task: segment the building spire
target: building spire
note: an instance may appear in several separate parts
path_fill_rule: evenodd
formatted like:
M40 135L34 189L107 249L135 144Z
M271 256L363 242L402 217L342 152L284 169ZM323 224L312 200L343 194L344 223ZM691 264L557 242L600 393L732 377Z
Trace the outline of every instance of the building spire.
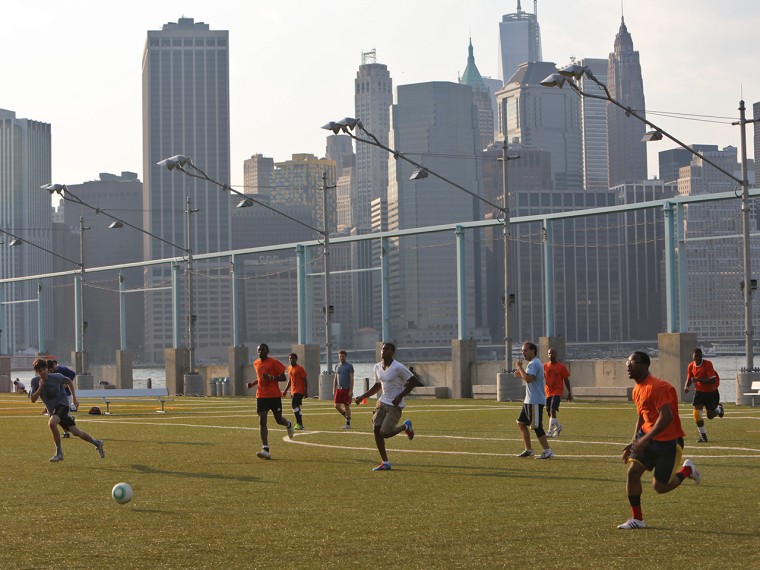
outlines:
M517 13L522 13L521 4L520 0L517 0Z

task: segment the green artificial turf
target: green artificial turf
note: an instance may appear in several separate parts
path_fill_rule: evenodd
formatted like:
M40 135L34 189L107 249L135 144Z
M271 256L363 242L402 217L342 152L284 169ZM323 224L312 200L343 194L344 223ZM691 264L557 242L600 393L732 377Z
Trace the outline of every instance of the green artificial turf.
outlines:
M656 495L646 474L642 504L648 529L624 532L615 528L631 516L625 492L625 467L620 461L621 446L630 440L636 417L632 403L562 403L559 416L564 428L560 438L550 441L557 456L547 461L515 458L523 446L515 423L520 404L477 400L410 400L403 417L413 419L416 436L412 442L403 433L388 441L392 472L372 472L379 460L370 427L371 406L354 406L353 430L342 432L343 419L328 402L309 400L304 405L305 432L297 432L294 442L285 441L285 430L269 419L271 461L256 458L260 442L253 398L175 398L163 416L149 403L115 402L110 416L76 415L80 428L105 441L106 458L101 461L94 447L78 439L64 440L65 461L56 465L48 462L55 449L40 406L19 395L0 396L3 431L0 458L3 485L0 504L0 568L487 568L745 567L756 563L760 528L760 409L728 405L725 418L707 422L710 444L696 444L697 433L688 405L680 409L687 437L685 456L693 459L704 476L700 487L689 480L670 494ZM118 505L110 496L112 485L123 480L135 489L131 503ZM284 416L294 419L286 399Z

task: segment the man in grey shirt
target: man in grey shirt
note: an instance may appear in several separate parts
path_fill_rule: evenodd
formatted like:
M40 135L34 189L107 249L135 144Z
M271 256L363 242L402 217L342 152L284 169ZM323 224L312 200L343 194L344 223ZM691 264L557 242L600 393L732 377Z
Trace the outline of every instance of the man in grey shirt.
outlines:
M63 460L63 454L60 433L58 429L59 424L65 430L95 446L101 458L105 457L103 441L94 438L77 427L73 418L69 415L70 409L68 398L64 387L68 387L71 392L74 405L78 407L78 403L73 382L61 374L49 373L47 363L44 359L36 359L33 364L34 370L37 375L32 379L30 399L33 404L41 397L50 417L48 424L56 446L56 454L50 458L50 462L59 462Z
M347 354L345 350L339 350L339 357L340 362L335 369L333 391L334 389L334 402L336 410L345 417L346 423L342 429L346 430L351 428L351 414L350 405L352 400L352 396L354 377L354 369L351 363L347 362Z

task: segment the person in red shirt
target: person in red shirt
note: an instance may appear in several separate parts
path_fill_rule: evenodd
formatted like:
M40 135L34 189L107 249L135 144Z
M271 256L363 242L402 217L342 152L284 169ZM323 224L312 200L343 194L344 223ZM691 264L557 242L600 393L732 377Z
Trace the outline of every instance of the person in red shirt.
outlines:
M292 423L284 418L282 414L282 393L278 383L286 380L285 367L279 360L269 357L269 346L263 343L258 346L257 350L259 357L253 364L256 374L256 379L246 385L249 389L257 385L257 412L259 416L260 434L263 446L261 451L257 452L258 457L264 459L270 459L270 454L268 442L268 432L267 421L268 411L272 411L275 421L280 425L286 426L288 435L292 440L294 433Z
M703 416L703 408L707 408L707 418L711 420L717 416L721 418L725 415L723 406L720 402L718 387L720 383L720 379L711 362L703 359L703 354L701 348L695 348L692 355L694 360L687 366L687 377L684 392L688 393L692 383L695 388L693 403L693 416L700 434L699 443L704 443L708 441Z
M572 393L569 380L570 374L567 368L557 360L557 350L551 347L548 351L549 362L544 363L545 392L546 394L546 410L550 419L547 437L555 437L559 436L563 428L557 419L557 415L563 393L566 386L567 390L567 400L572 402Z
M666 381L654 377L649 373L650 359L646 352L636 351L629 356L626 362L629 377L635 381L636 385L633 390L633 399L636 404L638 416L632 442L625 446L622 458L623 462L628 464L626 489L633 516L616 528L629 530L645 528L641 506L642 483L641 478L645 471L654 471L653 488L659 493L666 493L678 487L686 478L690 478L698 485L701 481L701 474L690 459L685 460L680 470L675 471L682 455L685 434L682 429L678 412L678 397L675 389Z
M296 421L295 430L304 430L302 412L301 408L303 400L307 395L307 374L305 368L297 363L299 357L294 352L289 355L288 379L288 383L282 393L284 398L290 388L291 394L291 403L295 416Z

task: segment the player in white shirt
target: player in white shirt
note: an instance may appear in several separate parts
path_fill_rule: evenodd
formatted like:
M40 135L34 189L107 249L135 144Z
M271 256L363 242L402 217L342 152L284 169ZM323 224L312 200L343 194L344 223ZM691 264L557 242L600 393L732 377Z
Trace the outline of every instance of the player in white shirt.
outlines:
M373 412L373 427L376 445L383 462L372 470L379 471L391 470L391 465L388 459L385 444L385 439L390 438L404 431L410 440L415 436L411 420L406 420L399 428L398 424L405 404L404 399L415 387L422 385L416 375L394 358L396 348L394 344L387 342L382 345L381 353L382 361L377 363L374 368L376 382L367 392L354 398L356 404L382 390L382 395L379 399Z

